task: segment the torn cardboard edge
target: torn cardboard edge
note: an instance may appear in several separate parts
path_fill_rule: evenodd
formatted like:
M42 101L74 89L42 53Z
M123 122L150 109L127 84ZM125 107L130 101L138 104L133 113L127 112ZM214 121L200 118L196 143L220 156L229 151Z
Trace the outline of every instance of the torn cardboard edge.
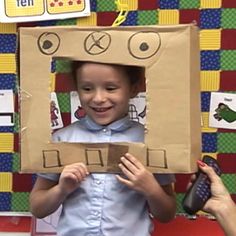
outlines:
M85 27L81 28L76 26L67 27L34 27L20 28L20 89L31 96L24 96L24 93L20 93L21 131L20 137L21 143L21 172L58 172L67 164L75 162L86 162L89 166L90 171L99 172L116 172L121 153L128 151L138 158L151 172L170 173L188 173L196 170L196 160L200 159L201 153L200 98L200 57L198 28L192 24L188 25L163 26L109 27ZM140 66L145 67L146 75L147 117L145 139L144 144L130 143L89 144L51 143L50 112L50 94L49 85L50 63L53 58L65 58L77 60Z

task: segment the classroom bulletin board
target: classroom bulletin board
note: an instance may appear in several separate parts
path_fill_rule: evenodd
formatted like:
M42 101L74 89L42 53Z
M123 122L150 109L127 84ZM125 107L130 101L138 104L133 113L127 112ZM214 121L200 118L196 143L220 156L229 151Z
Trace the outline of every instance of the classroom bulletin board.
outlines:
M208 154L216 158L221 166L223 172L222 177L223 181L230 192L233 199L236 201L236 120L233 108L231 111L232 117L229 127L209 127L210 104L212 95L218 92L236 94L236 1L230 0L137 0L126 0L128 7L128 14L125 21L118 27L134 25L145 25L182 24L196 22L200 29L201 85L202 136L202 154ZM28 196L35 179L35 174L20 174L19 137L18 88L20 79L17 70L17 66L16 55L18 44L17 32L19 27L70 25L87 26L111 26L119 14L115 0L90 0L91 8L91 15L87 17L57 20L17 23L0 23L0 90L13 90L14 94L14 126L0 126L0 212L29 212ZM58 94L58 101L60 106L62 118L65 126L70 123L70 101L68 93L69 85L66 89L62 82L68 77L68 66L63 63L58 62L53 64L51 75L54 82L54 89ZM185 193L190 174L176 174L177 181L175 187L178 205L177 212L183 213L181 202Z

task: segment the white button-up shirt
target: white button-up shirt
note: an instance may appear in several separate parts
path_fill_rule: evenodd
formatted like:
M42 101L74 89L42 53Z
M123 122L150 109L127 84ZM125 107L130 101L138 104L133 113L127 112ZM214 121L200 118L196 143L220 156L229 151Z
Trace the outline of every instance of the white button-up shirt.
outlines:
M68 196L63 204L57 232L59 236L150 236L153 228L149 213L146 199L143 195L131 189L119 182L114 174L102 173L91 173L81 184L78 189ZM95 124L92 120L87 117L55 133L52 138L56 141L73 142L143 142L144 136L144 129L142 125L134 121L131 121L128 116L105 127ZM164 174L156 174L155 176L158 182L162 185L169 184L175 180L174 175ZM55 181L59 180L59 174L40 174L40 176Z

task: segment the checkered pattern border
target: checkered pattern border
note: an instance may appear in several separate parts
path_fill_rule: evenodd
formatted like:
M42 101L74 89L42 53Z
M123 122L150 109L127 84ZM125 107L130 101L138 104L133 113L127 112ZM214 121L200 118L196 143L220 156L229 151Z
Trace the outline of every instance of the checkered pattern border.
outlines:
M182 24L196 22L200 29L201 69L201 105L203 125L202 130L202 153L214 156L219 162L222 168L223 173L222 178L234 199L236 199L236 130L210 128L208 125L209 108L211 93L215 91L228 92L236 92L236 1L226 0L126 0L129 5L129 12L126 21L121 25L125 26L132 25ZM12 89L15 94L15 127L0 127L0 211L29 211L28 196L34 182L35 174L19 174L20 165L19 152L19 121L17 87L19 82L18 79L16 58L17 40L17 29L22 26L46 26L67 25L90 26L110 26L116 18L118 14L115 1L111 0L91 0L91 9L92 13L90 17L74 19L58 20L12 24L0 24L0 89ZM52 73L55 89L58 93L58 98L62 113L62 117L66 126L70 122L70 105L69 96L63 85L63 81L68 77L68 71L65 66L57 62L55 69ZM178 213L183 212L181 204L188 180L190 175L177 174L177 182L175 188L177 193Z

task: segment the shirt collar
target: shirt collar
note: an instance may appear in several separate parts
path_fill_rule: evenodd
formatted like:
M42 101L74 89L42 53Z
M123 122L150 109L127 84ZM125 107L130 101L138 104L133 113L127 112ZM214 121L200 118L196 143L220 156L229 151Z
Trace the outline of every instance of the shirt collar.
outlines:
M109 129L113 131L120 132L127 129L132 126L131 122L132 123L129 116L128 115L123 118L112 123L106 126L103 126L96 123L89 117L87 116L79 121L89 130L94 131L98 131L104 129L104 128Z

